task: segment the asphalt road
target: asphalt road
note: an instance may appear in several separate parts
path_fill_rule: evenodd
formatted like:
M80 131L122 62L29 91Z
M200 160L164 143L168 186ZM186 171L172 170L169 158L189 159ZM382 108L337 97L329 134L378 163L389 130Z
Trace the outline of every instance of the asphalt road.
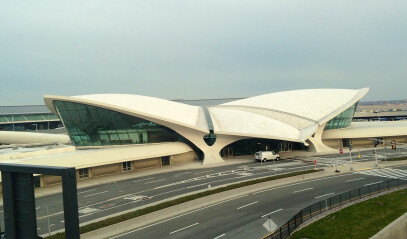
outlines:
M268 230L262 224L270 224L268 217L270 216L273 225L279 227L302 209L312 204L335 195L354 189L398 177L407 177L407 166L389 169L377 169L333 176L301 182L261 191L228 200L218 203L162 221L113 237L114 238L128 239L132 238L200 238L205 239L212 238L221 239L232 238L236 239L260 238L268 234Z
M208 188L209 184L213 187L256 178L277 174L308 169L314 167L312 163L314 159L318 161L318 167L329 166L335 165L335 159L337 164L350 164L349 159L349 154L344 156L332 155L328 155L321 157L311 157L306 159L310 163L304 163L303 161L286 159L275 163L269 162L261 164L257 162L227 166L189 170L171 172L137 178L100 185L78 190L78 196L80 223L88 222L97 219L159 201ZM38 233L40 235L45 235L49 232L57 231L64 228L64 221L62 209L62 198L61 194L56 194L48 196L36 198L36 206ZM362 161L374 160L374 155L370 152L362 152L362 158L357 157L358 152L353 154L354 162ZM239 215L231 214L232 217L239 221L235 226L232 222L231 227L240 225ZM0 218L3 219L3 210L1 206L0 211ZM379 160L383 158L385 153L379 153ZM400 154L407 154L407 151L401 150ZM1 220L2 228L4 228L4 220ZM393 151L394 156L400 152ZM240 215L246 218L250 215Z
M312 168L312 165L289 160L277 161L275 165L271 162L261 164L259 163L242 164L212 168L179 171L147 176L90 187L84 189L78 190L78 198L80 223L91 221L103 217L111 216L113 214L128 210L159 201L208 188L208 184L212 187L271 175ZM39 235L45 235L51 232L64 228L64 222L62 206L62 194L56 194L43 197L36 198L37 230ZM1 206L1 218L3 218L3 210ZM4 220L2 220L2 227L4 229Z

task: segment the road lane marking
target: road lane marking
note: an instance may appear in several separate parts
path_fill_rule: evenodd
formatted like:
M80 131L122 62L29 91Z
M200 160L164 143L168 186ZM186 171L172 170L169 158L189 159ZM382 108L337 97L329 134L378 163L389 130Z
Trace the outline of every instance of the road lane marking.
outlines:
M40 207L37 207L36 210L40 209Z
M49 225L50 227L55 225L56 224L51 224Z
M257 202L250 203L243 206L237 208L237 210L238 210L245 207L258 203L260 201L255 201Z
M345 182L349 182L361 180L366 179L364 178L356 178L358 179L353 179L345 181Z
M315 199L323 197L334 194L334 192L326 194L319 196L315 197Z
M198 174L210 172L215 171L213 170L207 170L209 171L205 171L194 173L197 174Z
M94 189L90 190L79 192L76 194L80 194L88 192L95 191L97 189Z
M295 191L292 193L296 193L304 191L311 190L314 188L312 187L310 188L308 188L300 190Z
M253 195L269 191L282 188L289 187L302 184L318 181L329 179L341 177L348 176L351 174L342 174L344 175L339 175L330 177L326 177L322 178L314 179L307 181L300 182L292 184L280 186L278 187L267 189L252 193Z
M183 228L177 230L169 233L170 235L175 233L186 229L197 225L200 223L196 223L194 224L193 224Z
M135 182L139 182L149 180L154 179L154 177L150 178L149 178L132 181Z
M221 235L214 238L214 239L218 239L226 235L227 234L223 234Z
M157 182L163 181L166 179L159 179L161 180L157 180L144 183L145 184L149 184Z
M365 184L364 187L367 186L368 186L381 183L384 181L380 181L378 182L367 184Z
M171 218L166 219L162 221L157 222L143 227L131 231L115 236L110 238L112 239L116 238L133 233L134 232L142 230L153 226L158 225L165 222L187 215L203 210L220 204L234 200L244 197L248 196L249 195L244 195L242 196L241 196L226 200L210 205L206 206L202 208L197 209L183 214L175 216Z
M283 210L283 208L279 209L269 213L262 216L260 217L264 217L270 215L279 211Z
M84 198L96 195L106 193L109 191L104 191L102 192L91 194L84 196L83 195Z

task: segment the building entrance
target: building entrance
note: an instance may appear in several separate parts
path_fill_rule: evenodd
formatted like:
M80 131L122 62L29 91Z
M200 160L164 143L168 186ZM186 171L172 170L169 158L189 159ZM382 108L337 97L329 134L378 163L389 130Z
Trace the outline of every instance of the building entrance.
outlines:
M170 164L170 157L168 156L163 156L165 157L161 157L162 165L163 166L171 165Z

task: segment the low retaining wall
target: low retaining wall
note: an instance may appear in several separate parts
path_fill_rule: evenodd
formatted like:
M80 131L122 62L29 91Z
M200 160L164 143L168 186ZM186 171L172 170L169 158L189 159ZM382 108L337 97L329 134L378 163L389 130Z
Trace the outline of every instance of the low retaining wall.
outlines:
M407 239L407 213L405 213L397 219L377 233L377 234L370 238L371 239Z

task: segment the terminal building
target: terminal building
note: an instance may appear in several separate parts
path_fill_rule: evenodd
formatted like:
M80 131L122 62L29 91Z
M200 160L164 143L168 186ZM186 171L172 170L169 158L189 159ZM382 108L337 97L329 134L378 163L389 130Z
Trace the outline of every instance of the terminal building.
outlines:
M355 147L373 145L372 138L381 138L388 141L407 142L407 121L387 122L352 122L358 103L368 93L368 88L358 90L338 89L313 89L279 92L242 99L233 99L215 100L211 102L191 102L179 100L172 101L139 95L107 94L88 95L67 97L47 95L44 99L46 105L52 114L58 117L69 135L60 135L60 139L53 138L50 142L67 144L72 146L38 146L42 149L22 152L8 148L9 153L0 153L0 162L43 165L77 167L78 179L97 177L117 173L131 172L151 167L159 167L201 160L202 164L222 163L230 157L253 154L258 151L273 150L279 152L283 151L304 150L320 153L337 152L337 149L348 146L351 142ZM38 186L45 186L59 183L58 178L39 175L36 180ZM35 137L26 133L27 138Z

